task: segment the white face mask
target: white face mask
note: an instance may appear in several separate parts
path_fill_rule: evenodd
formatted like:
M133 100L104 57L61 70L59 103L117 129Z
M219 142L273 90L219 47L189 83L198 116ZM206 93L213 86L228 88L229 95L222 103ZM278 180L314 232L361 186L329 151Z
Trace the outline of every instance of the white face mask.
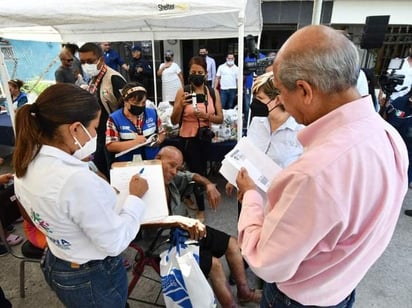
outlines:
M97 64L90 64L84 63L86 64L82 64L82 68L85 73L92 77L97 76L100 70L97 68Z
M226 61L229 66L230 66L234 65L234 61L232 60L228 60Z
M74 141L75 139L75 144L80 148L73 153L74 157L80 160L82 160L88 157L96 151L97 145L97 134L95 137L91 137L91 136L87 129L82 125L81 125L83 130L85 131L89 138L89 140L82 146L75 136L73 136Z

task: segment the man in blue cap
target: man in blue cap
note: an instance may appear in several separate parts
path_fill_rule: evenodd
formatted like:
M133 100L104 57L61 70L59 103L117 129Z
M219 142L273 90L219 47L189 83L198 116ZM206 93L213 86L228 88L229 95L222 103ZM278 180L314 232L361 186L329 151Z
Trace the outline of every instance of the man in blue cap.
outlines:
M128 74L129 72L130 81L137 82L141 83L148 91L149 96L152 94L150 90L151 89L149 81L153 74L152 68L150 64L147 60L142 57L142 51L141 46L136 45L131 48L132 58L129 65L129 69Z

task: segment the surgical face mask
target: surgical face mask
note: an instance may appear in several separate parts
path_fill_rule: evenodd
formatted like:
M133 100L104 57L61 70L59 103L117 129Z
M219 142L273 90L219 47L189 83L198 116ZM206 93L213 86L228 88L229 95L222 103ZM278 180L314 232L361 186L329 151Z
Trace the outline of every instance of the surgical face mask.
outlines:
M89 138L89 140L82 146L76 137L73 136L74 141L75 139L75 144L80 148L74 152L73 155L76 158L80 160L87 158L95 152L96 152L97 144L97 134L95 137L91 137L91 136L87 129L82 125L81 126L82 128L85 132Z
M130 105L130 106L128 110L130 113L137 116L144 112L145 108L145 106L138 106L131 104Z
M250 107L252 117L253 116L263 117L267 117L269 114L268 106L264 103L259 100L260 99L254 98L253 97Z
M194 85L196 86L200 86L204 84L205 78L205 76L200 74L190 74L188 78L188 81Z
M84 72L92 77L97 76L100 70L97 68L97 64L92 64L84 63L86 64L82 64L82 68Z
M234 65L234 60L227 60L226 63L230 66Z

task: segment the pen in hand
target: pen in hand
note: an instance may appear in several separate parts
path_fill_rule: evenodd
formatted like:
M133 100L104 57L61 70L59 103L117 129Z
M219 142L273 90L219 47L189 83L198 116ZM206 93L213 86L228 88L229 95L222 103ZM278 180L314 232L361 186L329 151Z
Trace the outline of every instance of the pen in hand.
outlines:
M139 172L139 173L137 174L142 175L144 171L144 168L142 168Z

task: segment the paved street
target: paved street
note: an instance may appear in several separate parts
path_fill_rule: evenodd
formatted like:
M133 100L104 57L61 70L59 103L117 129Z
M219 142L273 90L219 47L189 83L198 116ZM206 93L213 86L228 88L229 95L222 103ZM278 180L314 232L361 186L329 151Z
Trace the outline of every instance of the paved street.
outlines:
M412 293L411 289L412 283L412 217L405 216L402 211L395 233L390 245L384 254L368 273L357 289L356 307L391 308L389 307L408 308L412 307ZM10 255L1 258L0 284L6 295L12 302L14 307L63 307L45 283L37 264L26 264L26 298L22 299L19 296L19 261ZM237 207L235 198L224 197L220 208L215 212L207 211L206 218L206 223L234 235L236 234ZM159 286L147 279L142 279L133 292L132 296L142 298L154 298L159 290ZM412 190L409 191L404 203L403 209L412 208ZM129 301L131 307L152 307L133 301ZM216 178L221 192L223 192L223 182L220 178ZM249 280L252 285L255 281L253 275L248 271ZM0 172L5 172L8 166L0 166ZM16 225L19 234L23 234L21 230L21 225ZM156 277L149 269L147 272L149 276ZM257 307L251 304L247 307Z

